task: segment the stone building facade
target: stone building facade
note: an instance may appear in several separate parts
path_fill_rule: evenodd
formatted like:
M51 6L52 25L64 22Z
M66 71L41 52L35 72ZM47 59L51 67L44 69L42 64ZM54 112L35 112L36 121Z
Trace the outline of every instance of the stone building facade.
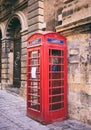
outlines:
M20 91L21 95L25 95L22 93L25 93L26 79L26 70L25 72L26 64L26 49L28 33L28 15L27 17L28 4L27 0L22 0L14 2L11 0L12 1L7 1L4 0L0 1L0 38L0 43L1 43L0 47L1 53L0 57L1 63L0 67L1 73L0 72L1 82L1 86L3 86L3 88L8 88L6 87L11 86L12 89L13 85L15 87Z
M67 40L68 62L68 117L76 119L82 121L86 123L91 124L91 80L90 82L91 76L91 0L78 0L23 0L16 0L15 2L12 0L1 0L0 3L0 78L1 88L4 89L9 89L14 90L12 89L17 88L17 90L21 96L26 97L26 55L27 39L31 34L42 31L43 30L51 31L55 31L66 36Z
M90 0L86 1L79 0L64 0L64 4L62 12L62 25L60 25L56 26L56 31L59 33L63 34L67 39L68 57L68 101L69 99L68 106L69 109L68 109L70 117L81 120L83 122L91 124L91 2Z

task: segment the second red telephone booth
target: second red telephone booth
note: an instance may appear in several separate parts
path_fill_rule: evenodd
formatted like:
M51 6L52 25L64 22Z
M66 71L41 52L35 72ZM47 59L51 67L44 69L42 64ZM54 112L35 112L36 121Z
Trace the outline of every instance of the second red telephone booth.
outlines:
M30 117L43 123L46 124L59 120L61 120L66 119L67 115L67 57L66 42L66 38L61 35L54 32L44 32L40 33L37 33L33 35L28 38L27 53L27 115Z

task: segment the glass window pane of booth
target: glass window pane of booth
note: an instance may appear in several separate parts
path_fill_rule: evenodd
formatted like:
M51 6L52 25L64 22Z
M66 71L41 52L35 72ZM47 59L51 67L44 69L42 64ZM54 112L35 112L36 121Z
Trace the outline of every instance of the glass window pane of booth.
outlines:
M30 70L28 74L29 74L29 78L30 76L28 83L30 84L30 88L28 85L28 97L30 97L28 100L29 104L28 102L30 108L35 109L39 111L40 111L40 52L38 49L37 51L33 51L29 52L30 54L29 53L30 56L28 60L28 66L29 70Z
M64 55L64 51L62 50L58 50L50 49L49 52L49 64L50 62L49 67L49 102L50 106L49 108L50 112L52 110L56 110L60 109L64 107L64 57L63 59Z

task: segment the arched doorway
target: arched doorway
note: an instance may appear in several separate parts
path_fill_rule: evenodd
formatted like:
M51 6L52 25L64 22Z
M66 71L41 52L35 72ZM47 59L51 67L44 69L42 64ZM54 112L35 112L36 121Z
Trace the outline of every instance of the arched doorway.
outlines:
M2 47L2 43L1 38L2 40L2 34L0 29L0 84L1 82L1 72L2 64L1 59Z
M11 84L14 88L15 87L19 88L21 86L20 82L21 84L21 37L20 33L21 29L21 25L20 21L17 17L13 17L15 18L12 18L8 25L7 30L7 35L9 46L9 78L10 86Z

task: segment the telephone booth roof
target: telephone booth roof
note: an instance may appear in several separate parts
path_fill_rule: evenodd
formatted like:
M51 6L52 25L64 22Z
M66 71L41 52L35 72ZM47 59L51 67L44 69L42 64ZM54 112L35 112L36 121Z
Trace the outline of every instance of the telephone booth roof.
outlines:
M57 46L65 46L66 42L66 38L63 36L55 32L49 31L42 31L37 33L36 33L32 35L28 38L28 42L27 47L28 48L41 45L45 44L43 45L47 44L47 45L51 43L52 46L53 44Z
M41 31L36 33L35 33L30 36L27 41L29 41L31 37L35 36L36 35L52 35L50 34L55 35L61 37L64 39L67 39L62 35L52 31Z

